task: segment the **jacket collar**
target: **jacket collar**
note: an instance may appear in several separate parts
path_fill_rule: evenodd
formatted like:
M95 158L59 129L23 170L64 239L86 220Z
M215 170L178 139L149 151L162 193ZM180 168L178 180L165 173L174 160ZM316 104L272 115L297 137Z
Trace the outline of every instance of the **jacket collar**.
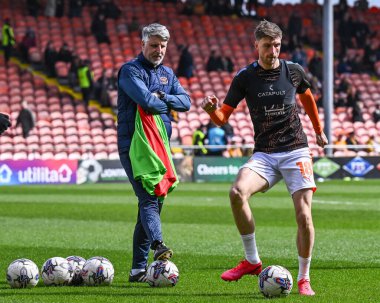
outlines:
M138 58L138 59L142 64L147 66L148 67L154 69L152 68L157 68L161 65L163 64L161 63L155 67L154 66L152 63L145 58L142 52L140 52L140 53L137 58Z

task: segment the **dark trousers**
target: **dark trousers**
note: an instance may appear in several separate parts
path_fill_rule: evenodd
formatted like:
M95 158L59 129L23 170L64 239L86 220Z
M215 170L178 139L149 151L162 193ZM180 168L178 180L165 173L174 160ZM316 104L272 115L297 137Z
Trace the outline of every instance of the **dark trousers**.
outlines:
M8 63L10 58L12 54L12 46L10 45L8 46L3 46L4 56L6 65Z
M133 255L132 268L137 269L146 268L151 243L155 241L162 241L162 236L160 215L163 203L159 202L158 198L149 194L143 187L141 182L134 180L133 173L128 151L120 154L120 160L122 165L125 170L135 193L138 199L138 214L133 236Z
M82 96L83 96L83 100L87 106L88 106L90 98L91 98L91 94L92 90L91 88L81 88Z

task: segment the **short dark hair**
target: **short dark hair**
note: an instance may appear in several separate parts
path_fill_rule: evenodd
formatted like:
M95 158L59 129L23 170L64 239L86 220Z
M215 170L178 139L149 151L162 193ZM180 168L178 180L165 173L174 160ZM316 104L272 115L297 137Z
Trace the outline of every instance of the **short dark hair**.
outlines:
M265 37L269 37L273 39L279 38L282 39L282 31L278 25L274 23L264 20L265 21L261 21L255 29L254 34L255 38L257 41Z

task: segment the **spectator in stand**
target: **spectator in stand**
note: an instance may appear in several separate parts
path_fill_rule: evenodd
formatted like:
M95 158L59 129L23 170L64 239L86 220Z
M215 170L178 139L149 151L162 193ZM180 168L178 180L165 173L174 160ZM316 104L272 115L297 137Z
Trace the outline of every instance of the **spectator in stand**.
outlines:
M85 0L70 0L69 5L69 16L70 18L77 17L81 17L82 15L82 11Z
M37 17L39 15L39 11L41 7L41 5L40 0L27 0L27 7L28 15L35 17Z
M135 16L133 16L130 24L127 26L128 30L129 33L136 32L140 31L140 23L138 22L138 18Z
M36 39L35 32L30 28L28 28L22 40L19 45L19 48L21 59L23 62L28 63L29 61L29 49L36 46Z
M313 56L308 65L308 68L310 72L313 76L315 76L320 80L322 80L323 76L323 65L322 58L320 52L316 51L315 51Z
M194 5L196 5L192 2L194 1L185 1L187 2L183 3L183 7L181 11L181 14L188 16L189 16L193 15L194 11Z
M380 103L377 103L377 106L374 112L373 113L373 118L375 123L379 122L380 120Z
M217 147L218 145L222 146L227 144L227 140L226 138L225 131L220 127L219 127L211 121L210 122L208 126L207 137L208 141L208 145L212 145L215 147L210 147L208 150L208 155L211 156L222 156L223 153L225 149L225 147Z
M50 17L55 17L56 13L57 5L56 0L48 0L46 1L45 12L45 16Z
M115 4L114 0L103 0L104 9L105 17L108 18L113 19L117 19L120 17L121 13L121 11L119 7Z
M73 54L68 45L66 42L64 42L61 47L58 53L57 61L61 61L67 63L71 63L73 59Z
M209 72L214 71L218 71L223 70L223 65L222 63L220 54L215 50L211 50L210 56L207 63L206 68L207 71Z
M96 82L94 86L94 97L98 100L102 107L109 107L110 105L110 100L108 92L112 91L117 89L117 80L113 73L113 69L106 69L108 70L103 70L102 75Z
M245 1L241 0L235 0L234 3L235 1L233 9L235 15L236 14L238 16L242 16L242 12L243 2Z
M235 140L231 140L230 144L231 144L228 149L228 156L232 158L238 157L242 157L243 155L243 153L239 145L238 147L237 144Z
M337 72L339 75L344 74L352 73L352 69L351 61L350 63L347 56L344 56L340 58L337 66Z
M358 142L355 136L355 133L353 132L351 132L346 139L346 144L347 146L352 145L358 145ZM348 150L352 150L356 152L359 150L355 149L350 149Z
M197 156L202 156L207 155L208 152L206 148L204 147L205 141L207 137L207 126L205 125L200 125L193 134L192 139L192 145L199 147L198 149L194 149L194 155Z
M108 36L106 20L105 19L105 15L102 13L96 13L92 21L91 27L91 31L94 36L99 44L104 43L111 44L110 40Z
M248 12L248 16L258 17L257 14L259 6L259 4L258 0L248 0L246 6Z
M359 9L363 11L365 11L369 9L369 4L368 0L357 0L354 2L354 6Z
M56 73L55 72L55 64L57 61L58 57L58 53L55 48L54 43L53 45L52 41L48 41L44 53L44 60L45 68L49 77L55 77Z
M295 49L292 54L292 60L294 63L298 63L300 65L304 68L306 68L307 64L307 56L302 47L303 46L297 45Z
M218 1L206 1L205 6L206 4L206 10L207 14L220 16L227 15L231 15L233 12L233 8L230 1L220 0Z
M289 51L293 51L295 47L301 43L302 27L302 20L300 16L299 15L298 11L293 11L288 21L288 26L289 46Z
M10 20L11 19L7 18L4 20L4 24L2 28L2 46L4 53L5 64L7 67L10 58L12 55L12 51L14 47L16 42L15 41L13 29L10 24Z
M376 62L380 59L380 55L379 48L380 42L377 38L371 39L372 38L367 38L364 49L363 66L365 71L371 74L375 74L375 66Z
M233 72L234 68L234 65L230 57L226 56L221 56L222 70L224 71L231 72L229 73Z
M360 102L360 92L352 85L350 85L350 86L347 93L347 106L352 107L353 109L352 116L353 114L353 122L363 122L362 111L361 107L362 105Z
M59 18L63 17L65 9L65 0L55 0L56 2L56 7L55 16Z
M320 102L318 102L321 96L322 92L322 84L320 80L315 76L309 72L308 74L307 72L307 78L311 86L311 88L310 88L314 96L318 107Z
M234 135L234 131L232 125L227 121L226 123L221 126L221 127L225 132L225 137L227 142L229 143L231 142Z
M339 151L343 152L347 151L346 144L347 146L346 139L347 139L345 135L343 134L339 134L337 140L333 143L339 148L334 149L334 151Z
M193 62L193 57L191 53L189 51L189 47L187 46L179 45L178 50L181 52L177 69L177 77L185 77L188 79L192 77L193 77L193 67L194 69Z
M93 74L90 69L89 64L90 64L89 60L85 59L87 60L81 60L80 63L78 70L78 75L79 85L81 89L83 100L85 102L86 106L88 106L90 98L91 98L93 86Z
M80 58L77 55L73 54L72 60L70 66L68 76L69 84L71 87L75 89L78 85L78 70L80 62Z
M1 113L0 114L0 135L4 132L11 126L10 117L8 115Z
M357 47L360 48L364 46L362 45L365 45L367 38L370 36L371 32L368 25L364 20L362 16L359 15L358 19L355 24L354 29L355 27L355 38L357 43Z
M352 84L351 83L351 82L348 75L345 74L341 76L341 80L337 88L337 92L340 93L340 92L347 93Z
M242 142L242 146L241 148L242 152L242 156L245 157L251 157L253 153L253 149L246 146L248 145L245 139L243 139Z
M347 94L342 92L338 93L340 94L335 94L334 97L333 102L334 108L343 107L347 107Z
M339 2L338 4L334 6L334 19L339 20L341 20L348 10L348 5L347 0L339 0Z
M27 138L29 136L29 132L34 128L35 124L35 119L34 115L30 109L28 108L28 104L26 100L25 99L22 103L22 108L17 118L16 126L17 128L20 124L21 125L23 138Z
M368 147L366 151L370 154L368 155L377 155L380 150L380 146L376 141L376 139L374 135L371 135L365 144L371 146L369 147Z
M353 47L353 41L352 41L354 34L355 31L354 26L355 26L352 18L349 13L350 12L346 12L341 19L338 19L338 35L340 42L340 55L341 57L346 55L346 50Z

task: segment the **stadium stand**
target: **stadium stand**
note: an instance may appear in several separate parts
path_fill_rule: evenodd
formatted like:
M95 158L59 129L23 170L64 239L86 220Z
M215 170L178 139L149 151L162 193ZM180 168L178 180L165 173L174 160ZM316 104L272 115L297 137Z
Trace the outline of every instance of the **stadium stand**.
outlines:
M93 102L87 109L73 87L69 91L62 89L61 82L51 82L35 70L40 71L43 64L43 53L48 41L52 41L57 50L66 42L74 54L83 59L89 59L95 80L101 76L104 69L118 70L120 66L141 51L139 31L129 31L127 26L134 17L140 25L156 21L166 24L171 29L172 39L165 60L166 64L176 70L179 57L178 45L189 45L194 59L194 78L179 78L181 83L190 93L192 100L192 109L187 113L179 113L179 123L174 123L172 140L174 144L192 145L191 135L199 125L209 123L209 116L201 110L200 103L206 95L215 93L220 99L224 99L235 72L257 57L248 41L251 41L251 31L257 21L251 18L240 18L236 16L219 16L200 14L184 15L180 13L183 8L182 2L170 3L136 0L123 0L115 1L123 12L118 19L107 19L107 27L111 44L98 44L90 31L92 17L97 7L85 6L81 17L68 18L66 13L62 18L42 16L34 17L28 16L24 2L7 0L0 3L0 18L9 17L13 22L16 41L20 41L29 27L36 32L37 45L29 50L30 65L21 64L15 59L7 69L1 61L0 68L0 112L10 113L13 121L17 115L22 100L26 99L31 106L32 111L36 113L37 125L25 141L16 129L12 129L0 138L1 147L1 159L17 158L40 159L54 158L59 159L66 157L73 159L93 157L97 159L107 158L118 159L114 113L103 110ZM351 73L348 78L352 85L359 90L363 122L352 122L352 108L335 108L333 115L333 142L341 132L355 132L361 144L365 144L370 136L379 136L380 124L374 122L372 117L380 98L380 82L366 73ZM315 4L278 4L271 7L260 7L259 16L270 16L271 20L283 25L287 24L290 13L297 10L302 19L302 25L311 46L320 44L322 27L312 26L315 18L313 12L321 8ZM243 142L253 144L253 131L247 106L243 102L230 118L230 123L234 129L234 142ZM205 67L211 50L217 48L222 55L231 57L236 70L232 73L221 71L206 72ZM380 10L375 7L362 12L350 7L349 11L354 19L365 18L379 39L380 31ZM318 148L316 144L311 123L300 106L300 117L314 155L323 155L323 151ZM57 62L55 68L58 80L67 80L71 63ZM114 110L116 105L117 91L108 91L109 97ZM308 62L314 55L315 51L314 47L305 47ZM290 53L283 53L281 58L290 59ZM339 51L339 39L335 37L335 43ZM353 49L352 53L363 52L362 49ZM322 106L320 109L320 116L322 120L324 115ZM336 151L335 155L343 155L344 151ZM342 79L337 75L336 84ZM361 156L368 153L360 151Z

